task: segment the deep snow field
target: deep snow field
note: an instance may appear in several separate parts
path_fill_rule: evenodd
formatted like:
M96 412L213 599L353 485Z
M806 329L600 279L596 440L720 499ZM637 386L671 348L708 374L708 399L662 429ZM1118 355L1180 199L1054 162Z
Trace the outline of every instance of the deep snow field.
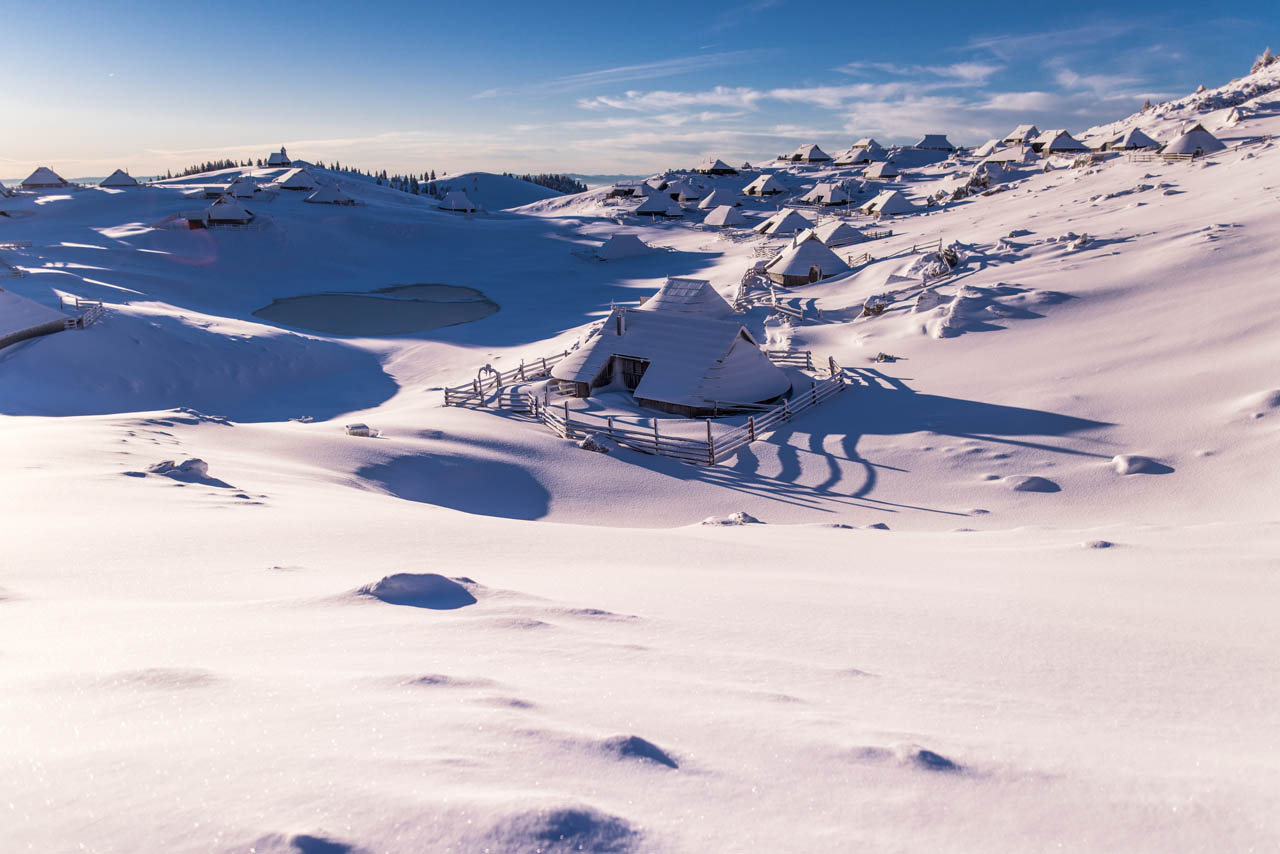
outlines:
M1280 144L1280 65L1207 96L1258 90L1237 123L1189 98L1097 131L1140 126L1164 140L1185 121L1200 121L1233 148L1190 164L1112 157L1083 169L1062 158L1011 173L1002 190L883 222L893 235L837 251L876 259L849 274L786 293L808 320L781 328L758 305L743 320L760 337L838 359L854 385L712 468L632 452L591 453L524 417L442 406L441 387L570 347L616 303L643 299L671 275L705 278L730 297L761 246L783 249L788 240L705 228L695 208L677 222L639 220L603 189L565 198L495 175L458 177L485 210L470 216L436 210L432 201L317 168L361 205L310 205L291 192L245 202L259 217L249 229L176 230L155 225L208 205L177 190L227 180L239 170L117 192L92 188L0 198L0 245L0 258L28 272L0 286L55 309L62 294L105 301L100 322L0 350L0 520L0 850L121 852L1269 851L1280 847L1280 680L1277 676L1280 515ZM277 299L420 284L469 287L499 307L475 322L374 339L304 331L254 316ZM960 251L961 264L920 298L921 244L940 238ZM917 203L973 165L952 161L909 171L895 184ZM603 263L583 257L613 232L634 233L663 252ZM779 174L792 196L856 169L798 167ZM755 173L698 180L736 191ZM888 311L860 318L864 301L888 294ZM753 218L777 210L777 198L743 204ZM745 511L761 524L699 524ZM344 434L356 421L380 431L375 439ZM198 457L205 468L152 470Z

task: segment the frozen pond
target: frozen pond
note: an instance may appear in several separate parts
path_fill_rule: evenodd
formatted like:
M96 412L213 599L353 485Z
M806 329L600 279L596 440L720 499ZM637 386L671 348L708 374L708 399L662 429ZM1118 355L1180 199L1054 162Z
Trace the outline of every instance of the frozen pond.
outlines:
M280 324L322 333L357 336L383 336L425 331L479 320L499 310L499 306L476 289L451 285L425 283L393 286L369 292L323 293L278 299L253 313L257 317Z

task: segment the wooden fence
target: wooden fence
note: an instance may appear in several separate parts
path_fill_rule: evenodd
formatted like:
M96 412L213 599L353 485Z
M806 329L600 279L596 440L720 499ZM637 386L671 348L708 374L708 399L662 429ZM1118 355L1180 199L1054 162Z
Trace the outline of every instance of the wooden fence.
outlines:
M648 426L614 417L571 412L568 400L558 398L553 401L550 387L543 388L542 396L524 388L504 395L502 385L549 376L551 367L569 354L565 353L521 364L516 368L501 373L485 365L471 383L444 389L445 405L500 409L533 416L562 438L575 439L593 435L606 436L615 443L641 452L665 456L700 465L714 465L794 416L844 390L849 379L833 357L828 359L825 378L812 378L808 389L793 387L792 397L774 406L726 401L713 401L717 414L720 404L729 412L751 412L746 424L715 435L710 418L705 419L705 438L662 433L657 417ZM783 350L765 350L766 355L777 364L815 369L811 351Z

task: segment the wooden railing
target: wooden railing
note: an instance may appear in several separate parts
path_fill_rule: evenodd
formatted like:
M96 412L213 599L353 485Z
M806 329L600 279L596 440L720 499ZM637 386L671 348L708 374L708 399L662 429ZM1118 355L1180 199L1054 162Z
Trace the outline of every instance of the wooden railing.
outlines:
M531 362L501 373L490 368L481 370L471 384L445 388L445 405L489 407L530 415L547 426L561 438L572 439L595 435L605 436L617 444L635 450L701 465L714 465L794 416L844 390L849 380L834 358L828 358L825 378L811 377L809 389L793 387L791 397L774 406L726 401L711 401L717 417L722 406L728 412L749 412L747 423L716 435L709 417L705 419L705 438L662 433L659 419L654 417L648 425L625 421L614 416L600 416L571 410L567 399L552 400L549 387L544 386L541 395L527 388L509 390L504 396L502 381L524 381L549 375L551 366L569 355L565 353ZM764 351L774 363L799 366L814 370L812 351L788 350Z

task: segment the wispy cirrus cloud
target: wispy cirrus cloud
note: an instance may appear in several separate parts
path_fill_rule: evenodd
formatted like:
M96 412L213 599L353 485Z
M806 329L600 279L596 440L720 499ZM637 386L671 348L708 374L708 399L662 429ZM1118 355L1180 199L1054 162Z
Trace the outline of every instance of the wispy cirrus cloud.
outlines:
M716 86L708 90L688 92L663 90L643 91L630 90L618 96L602 95L578 100L578 106L587 109L599 109L606 108L636 111L656 111L692 107L723 107L745 109L752 109L765 94L753 88Z
M919 78L932 78L927 84L938 88L951 86L983 84L993 75L1005 69L1002 64L993 64L989 62L967 61L941 65L906 65L882 62L864 62L860 61L847 63L834 69L839 72L850 75L864 75L871 71L902 77Z
M559 94L587 88L668 77L750 63L761 59L771 53L763 48L694 54L669 58L648 63L612 67L562 76L521 86L492 88L475 94L473 98L482 99L524 93Z

